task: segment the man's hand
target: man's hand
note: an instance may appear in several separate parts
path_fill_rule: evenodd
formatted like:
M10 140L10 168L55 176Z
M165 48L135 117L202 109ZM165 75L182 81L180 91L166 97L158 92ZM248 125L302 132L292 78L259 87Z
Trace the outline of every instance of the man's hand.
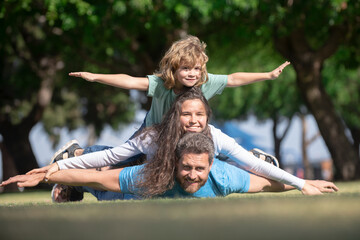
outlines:
M19 175L12 177L7 180L2 182L0 185L0 187L2 187L12 183L17 183L17 186L20 187L33 187L37 185L44 180L45 173L36 173L38 174L24 175Z
M281 65L277 68L271 72L270 73L271 80L273 80L279 77L279 76L282 72L284 68L290 64L291 63L287 61Z

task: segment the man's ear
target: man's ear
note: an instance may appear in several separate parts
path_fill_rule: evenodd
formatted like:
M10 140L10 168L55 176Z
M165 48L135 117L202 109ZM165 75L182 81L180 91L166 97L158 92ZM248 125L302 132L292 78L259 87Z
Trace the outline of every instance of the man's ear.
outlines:
M211 171L212 164L213 166L214 159L215 158L213 158L210 164L209 168Z

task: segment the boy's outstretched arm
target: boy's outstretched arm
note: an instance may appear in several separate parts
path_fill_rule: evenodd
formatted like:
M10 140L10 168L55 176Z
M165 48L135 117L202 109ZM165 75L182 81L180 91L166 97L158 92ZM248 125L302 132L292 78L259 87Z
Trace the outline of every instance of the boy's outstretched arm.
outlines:
M282 72L284 68L290 64L291 63L287 61L272 71L271 72L257 73L253 73L239 72L228 75L228 78L227 87L236 87L260 81L267 80L272 80L278 78L279 76Z
M91 82L97 82L108 85L120 88L127 89L131 89L144 91L148 90L149 82L149 81L147 77L133 77L129 75L125 74L98 74L87 72L72 72L68 74L70 75L69 76L79 77Z
M58 183L66 185L75 186L86 186L95 188L101 190L117 192L121 192L119 181L119 173L122 171L122 168L104 171L96 171L92 169L77 169L61 170L56 172L49 176L47 183ZM25 175L19 175L12 177L5 181L0 184L1 187L5 186L12 183L16 183L20 187L33 187L37 185L41 182L45 182L44 178L46 173L35 173L37 174Z

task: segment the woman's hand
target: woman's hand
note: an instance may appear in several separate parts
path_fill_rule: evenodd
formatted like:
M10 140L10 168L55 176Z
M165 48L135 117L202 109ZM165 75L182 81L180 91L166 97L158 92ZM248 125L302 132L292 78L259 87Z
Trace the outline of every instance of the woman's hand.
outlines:
M51 175L56 172L60 170L58 165L55 161L55 163L53 163L46 173L44 179L46 181L48 181L48 179L50 176Z
M48 165L41 168L37 168L30 171L26 173L26 175L30 175L40 173L45 173L50 169L53 164L49 165Z
M337 186L334 183L322 180L307 180L307 182L318 189L323 193L328 193L337 192L339 190Z
M306 180L303 189L300 191L305 195L321 195L324 193L331 193L336 192L339 190L335 184L331 182L320 180Z
M27 175L31 175L35 174L44 173L45 175L45 179L43 180L47 181L51 174L55 173L55 172L59 171L59 167L57 163L56 162L52 164L44 167L42 168L34 169L25 174Z

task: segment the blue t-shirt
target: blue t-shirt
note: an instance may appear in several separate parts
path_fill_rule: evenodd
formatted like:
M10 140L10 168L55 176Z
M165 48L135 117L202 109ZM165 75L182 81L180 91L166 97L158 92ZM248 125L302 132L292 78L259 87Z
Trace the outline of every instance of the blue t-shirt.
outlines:
M249 173L243 170L219 160L216 159L215 158L206 184L202 187L196 192L192 194L185 192L176 181L175 185L173 189L169 190L159 197L172 198L177 197L181 198L192 197L207 197L226 196L232 193L244 193L248 191L250 182L250 177ZM137 191L134 186L136 181L139 176L138 174L139 170L144 167L141 165L130 167L125 168L120 172L119 177L120 186L122 193L133 194L137 195Z

